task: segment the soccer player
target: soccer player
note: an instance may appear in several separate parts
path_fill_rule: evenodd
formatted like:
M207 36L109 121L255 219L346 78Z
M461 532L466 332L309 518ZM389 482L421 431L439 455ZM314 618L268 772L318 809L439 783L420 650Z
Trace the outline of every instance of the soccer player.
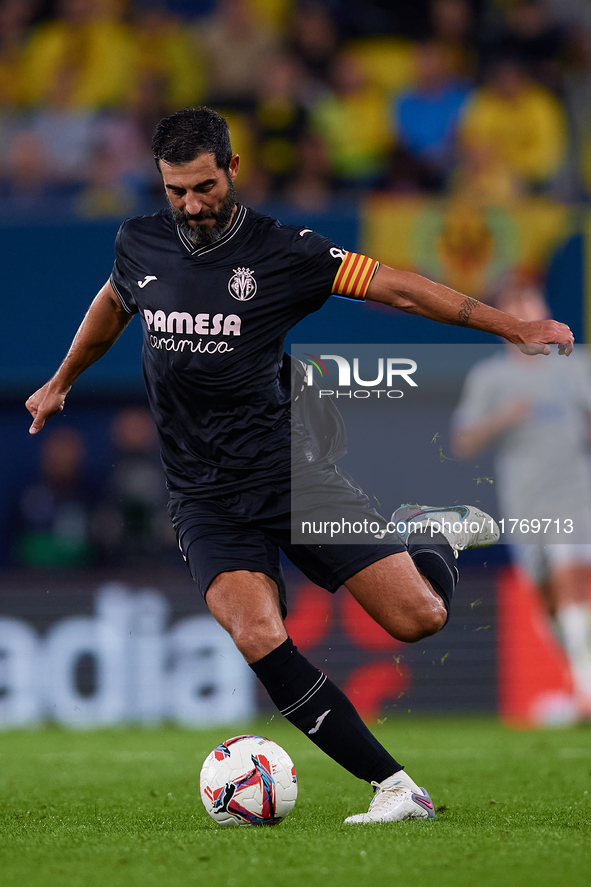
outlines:
M528 324L417 275L384 267L374 260L343 250L308 228L288 227L236 203L234 188L240 158L232 153L227 123L212 109L184 109L159 122L152 146L169 206L153 216L128 219L118 232L113 274L93 301L57 374L27 400L34 434L61 409L75 379L108 350L137 312L144 332L143 367L150 405L159 431L163 463L170 495L169 510L184 557L213 616L228 632L282 714L351 773L375 786L370 812L347 818L348 823L434 817L431 799L375 739L344 694L296 650L284 627L285 589L279 562L279 547L313 582L333 592L343 583L364 608L392 637L411 642L439 631L447 621L458 573L454 562L459 549L495 542L490 518L464 505L445 510L405 509L395 514L401 537L375 544L292 545L290 530L290 374L284 347L286 332L304 316L320 308L332 293L375 301L446 323L462 325L500 335L534 353L547 353L554 342L562 353L569 354L574 340L568 327L551 319ZM309 470L340 488L341 500L373 517L365 495L321 458ZM458 534L449 526L462 521Z
M591 479L589 449L591 430L591 363L585 351L575 351L569 361L530 359L509 344L504 353L479 362L469 372L455 417L455 452L462 458L471 458L490 445L495 449L496 485L502 516L533 522L552 519L544 534L514 535L515 543L508 546L512 558L532 579L570 664L574 688L572 717L591 718ZM550 314L542 294L531 286L509 284L500 294L495 303L505 312L527 320L541 320ZM555 531L555 520L562 531Z

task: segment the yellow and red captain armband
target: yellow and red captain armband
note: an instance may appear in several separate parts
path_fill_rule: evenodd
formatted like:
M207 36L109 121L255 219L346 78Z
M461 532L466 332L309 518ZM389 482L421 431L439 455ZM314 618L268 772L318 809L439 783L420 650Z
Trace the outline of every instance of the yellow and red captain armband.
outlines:
M361 300L365 298L369 285L379 265L379 262L363 255L347 251L335 278L332 289L333 294Z

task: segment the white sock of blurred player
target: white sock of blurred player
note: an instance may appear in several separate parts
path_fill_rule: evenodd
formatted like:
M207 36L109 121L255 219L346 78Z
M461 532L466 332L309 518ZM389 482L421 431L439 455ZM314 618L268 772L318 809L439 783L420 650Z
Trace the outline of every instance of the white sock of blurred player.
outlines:
M587 603L570 603L558 608L556 613L555 622L560 641L570 662L575 690L575 700L582 716L591 717L591 609Z

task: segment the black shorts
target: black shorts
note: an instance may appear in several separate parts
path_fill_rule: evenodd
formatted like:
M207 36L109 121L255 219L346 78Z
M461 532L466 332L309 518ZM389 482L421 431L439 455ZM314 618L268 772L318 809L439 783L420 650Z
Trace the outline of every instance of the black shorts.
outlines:
M310 517L307 509L294 515L289 484L267 484L264 489L247 490L213 499L172 494L169 503L169 513L176 531L180 549L204 599L212 580L220 573L241 570L265 573L278 585L283 615L287 613L286 592L279 551L283 551L290 561L312 582L333 593L349 578L367 566L392 554L407 550L396 536L382 533L382 538L369 537L373 541L359 542L356 536L353 541L321 543L315 541L293 544L292 527L299 522L298 514ZM316 475L310 475L309 490L317 518L329 522L345 514L352 519L386 528L387 522L371 506L366 496L346 474L333 466L316 469ZM300 507L307 494L299 489L298 498Z

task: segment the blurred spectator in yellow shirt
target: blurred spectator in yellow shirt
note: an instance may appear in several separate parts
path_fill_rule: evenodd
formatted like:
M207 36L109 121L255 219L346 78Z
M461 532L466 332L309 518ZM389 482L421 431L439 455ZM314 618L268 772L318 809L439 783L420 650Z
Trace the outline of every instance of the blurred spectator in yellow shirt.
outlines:
M135 76L139 85L148 79L158 83L162 101L161 114L166 114L183 107L197 105L203 101L206 91L206 78L203 64L188 28L166 10L158 0L144 0L137 7L135 34L136 67Z
M23 71L25 100L32 105L38 105L59 95L61 106L73 109L98 109L119 104L125 97L132 81L134 57L132 31L123 20L124 5L122 0L58 0L57 17L36 27L32 33L25 52Z
M307 127L308 115L301 92L303 77L302 66L295 57L287 53L278 53L267 61L263 69L254 113L251 118L254 138L254 153L256 160L268 177L271 194L277 195L295 174L298 161L297 145Z
M518 177L531 190L538 190L556 175L565 157L568 133L566 118L560 103L553 94L529 78L518 61L509 58L498 60L491 66L485 87L475 91L465 108L460 128L464 149L469 153L475 151L482 157L488 156L492 166L503 166L513 175Z
M278 39L274 31L259 24L247 0L217 0L215 14L199 21L195 34L202 51L209 86L207 98L208 104L236 110L251 109L254 102L263 66L267 59L278 49Z
M345 51L337 55L331 70L332 92L318 101L312 109L313 124L316 131L324 141L335 180L335 185L340 188L360 188L376 184L384 173L393 141L387 97L384 92L367 84L357 61Z
M29 34L29 28L40 5L40 0L5 0L0 6L0 108L14 108L22 105L24 99L23 90L24 79L22 70L24 50Z

